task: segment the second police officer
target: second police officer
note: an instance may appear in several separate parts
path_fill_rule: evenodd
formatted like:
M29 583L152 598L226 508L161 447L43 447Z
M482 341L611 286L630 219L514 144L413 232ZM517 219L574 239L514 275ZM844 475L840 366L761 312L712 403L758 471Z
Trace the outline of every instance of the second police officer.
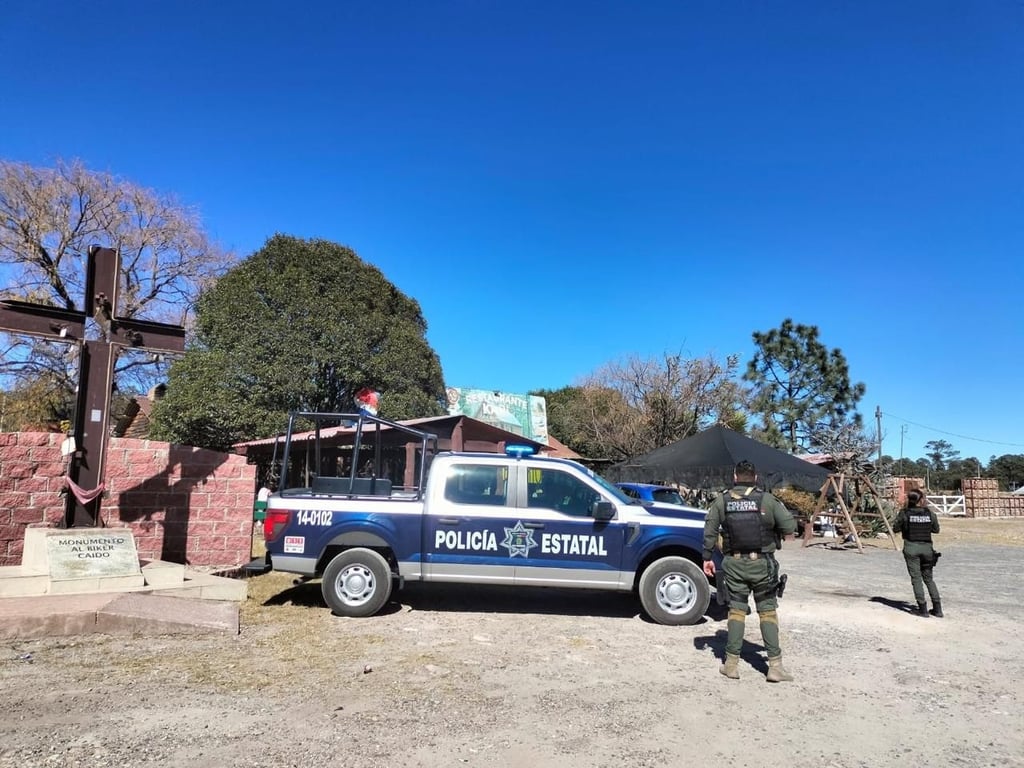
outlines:
M728 629L725 661L719 672L732 679L739 679L738 665L745 629L745 620L750 611L749 596L753 594L769 666L766 678L768 682L792 681L793 677L782 665L777 608L777 594L779 586L779 566L774 553L781 538L792 539L797 524L787 508L773 494L755 489L756 469L750 461L741 461L735 466L733 488L718 496L711 504L705 524L703 547L704 572L713 579L716 571L712 556L720 532L722 537L723 567L729 596Z
M929 612L926 600L926 591L932 602L931 615L942 618L943 614L940 595L933 577L933 569L940 554L934 551L932 535L940 532L940 525L936 513L928 506L924 493L918 489L911 489L907 495L907 506L899 512L893 523L893 530L901 533L904 542L903 553L917 604L917 614L923 617L929 617Z

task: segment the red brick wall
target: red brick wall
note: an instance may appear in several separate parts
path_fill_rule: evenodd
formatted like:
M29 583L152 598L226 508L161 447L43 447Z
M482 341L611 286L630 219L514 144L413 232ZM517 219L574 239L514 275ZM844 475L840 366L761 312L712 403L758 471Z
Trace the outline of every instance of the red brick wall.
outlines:
M104 474L106 489L99 513L105 525L132 527L141 558L186 563L193 566L236 567L250 560L256 467L247 465L245 457L143 439L109 438ZM65 435L54 433L0 433L0 565L20 565L25 527L30 524L55 525L64 515L64 462L59 449Z

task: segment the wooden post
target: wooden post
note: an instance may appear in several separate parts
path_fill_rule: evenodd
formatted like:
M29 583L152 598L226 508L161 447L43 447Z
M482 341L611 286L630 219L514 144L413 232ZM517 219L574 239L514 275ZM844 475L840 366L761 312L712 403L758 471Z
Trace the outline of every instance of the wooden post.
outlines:
M879 512L869 512L865 511L864 494L858 487L853 511L847 506L844 495L848 480L843 472L837 475L831 474L821 489L812 519L810 528L805 528L803 546L811 546L813 535L813 519L820 515L832 520L843 519L848 528L860 553L864 553L861 537L853 520L854 514L858 517L880 517L882 520L894 549L898 549L890 522L884 513L879 502L881 498L876 488L866 475L856 475L851 479L857 484L864 483L876 499ZM830 489L834 490L840 512L823 512Z

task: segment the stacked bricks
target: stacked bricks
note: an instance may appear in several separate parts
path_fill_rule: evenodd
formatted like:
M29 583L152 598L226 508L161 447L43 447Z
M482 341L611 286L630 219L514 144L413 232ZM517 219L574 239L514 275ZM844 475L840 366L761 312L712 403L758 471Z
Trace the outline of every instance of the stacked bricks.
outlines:
M143 439L109 438L104 473L106 488L99 511L104 526L129 526L133 531L141 559L184 563L198 568L233 569L250 560L257 467L247 465L245 457ZM65 435L53 433L1 433L0 438L0 565L18 565L20 561L26 525L57 525L65 512L63 495L65 462L59 449Z
M970 477L961 479L961 487L964 493L965 509L967 517L1000 517L1007 516L1024 517L1024 495L1016 495L998 491L998 481L991 478ZM925 478L896 477L892 484L885 488L885 497L895 501L899 507L906 505L906 493L912 489L925 487Z
M1024 517L1024 495L1019 494L1001 493L998 494L1001 505L1002 514L1017 517Z
M991 517L997 515L999 506L998 491L998 481L991 478L968 477L961 480L961 487L963 491L966 511L968 517Z
M962 483L968 517L987 517L1024 516L1024 496L1016 495L998 491L998 481L991 478L963 478Z
M905 506L907 502L907 493L911 490L918 490L926 488L925 478L905 477L896 477L894 482L890 487L887 497L896 502L897 506L901 508Z

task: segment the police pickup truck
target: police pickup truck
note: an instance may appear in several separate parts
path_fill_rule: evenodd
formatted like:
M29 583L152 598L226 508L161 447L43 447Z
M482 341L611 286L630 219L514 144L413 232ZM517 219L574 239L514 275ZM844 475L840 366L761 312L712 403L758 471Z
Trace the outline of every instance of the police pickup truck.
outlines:
M505 453L438 452L438 437L407 425L363 414L294 413L285 438L279 487L268 499L264 522L267 567L321 580L324 599L335 614L352 617L372 616L386 604L395 588L407 581L594 589L636 593L647 616L663 625L683 625L698 622L708 608L712 589L701 567L703 520L651 505L641 505L589 469L572 461L536 456L524 446L508 446Z

